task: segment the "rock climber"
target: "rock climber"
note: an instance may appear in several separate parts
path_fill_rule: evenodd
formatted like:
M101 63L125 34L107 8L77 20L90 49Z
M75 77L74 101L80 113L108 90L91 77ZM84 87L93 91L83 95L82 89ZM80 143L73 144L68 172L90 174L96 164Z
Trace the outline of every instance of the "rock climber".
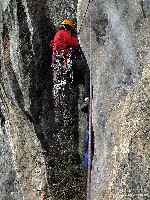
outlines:
M61 53L62 51L66 53L68 53L70 49L71 48L72 48L75 55L76 55L73 59L73 64L72 69L73 67L74 74L80 75L82 76L83 74L85 84L84 89L85 94L84 95L84 102L80 110L86 113L88 112L89 90L90 86L90 71L86 60L81 50L78 39L77 38L75 35L75 26L72 21L71 21L67 19L60 23L60 24L59 28L54 37L54 38L55 39L50 41L50 45L53 49L52 61L52 65L56 63L54 63L56 53Z

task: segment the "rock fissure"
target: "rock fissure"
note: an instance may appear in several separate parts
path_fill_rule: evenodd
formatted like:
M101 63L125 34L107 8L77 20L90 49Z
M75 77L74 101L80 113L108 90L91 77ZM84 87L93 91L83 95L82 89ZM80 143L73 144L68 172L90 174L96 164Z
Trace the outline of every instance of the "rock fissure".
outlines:
M45 1L39 0L4 0L0 5L2 9L0 13L1 47L1 106L0 163L0 199L38 200L49 199L67 199L71 200L86 199L86 170L83 166L87 122L87 116L80 111L83 100L83 84L76 84L72 93L69 89L64 96L60 95L54 90L55 72L51 67L52 50L48 44L53 37L59 23L68 17L77 24L77 33L80 28L88 3L86 0L74 1L49 0ZM80 44L88 63L90 63L90 33L92 37L91 45L92 55L92 83L93 87L92 114L94 133L94 156L92 161L91 192L91 200L126 200L135 199L144 200L149 199L148 185L149 139L149 69L150 63L149 34L150 30L149 26L150 8L149 0L121 1L95 0L90 3L79 36ZM89 21L91 17L91 28Z

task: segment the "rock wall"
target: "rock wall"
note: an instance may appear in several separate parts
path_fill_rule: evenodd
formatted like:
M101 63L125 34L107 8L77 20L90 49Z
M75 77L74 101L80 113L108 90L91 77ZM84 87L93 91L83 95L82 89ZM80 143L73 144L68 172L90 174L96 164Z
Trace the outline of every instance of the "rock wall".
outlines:
M1 160L3 170L3 174L1 177L1 199L40 199L46 192L45 187L47 183L46 174L46 168L44 159L42 146L38 138L43 137L41 121L42 111L43 113L41 102L48 86L50 91L49 77L47 72L49 69L45 63L48 63L50 55L46 38L51 36L52 31L48 33L47 27L49 24L45 24L45 17L43 13L44 9L44 3L39 5L36 1L24 1L11 0L11 1L2 1L1 42L2 61L1 76L1 102L2 106L1 110L2 122L2 136L4 145L1 149L3 156ZM7 153L5 148L6 144L8 147L8 140L10 146ZM50 92L47 90L49 100L51 101ZM45 83L48 85L44 85L43 76L45 77ZM8 162L6 173L4 170Z
M64 18L71 17L81 30L79 36L80 43L89 64L91 58L92 63L93 107L93 123L95 139L94 143L95 147L92 165L91 194L91 200L112 199L127 200L132 199L149 200L148 187L148 141L149 121L148 117L149 109L149 70L150 66L149 31L150 4L149 0L139 1L93 0L82 24L82 21L88 2L84 0L78 1L77 21L76 17L77 1L59 0L55 1L51 0L44 1L40 0L6 0L1 2L0 19L1 49L1 104L0 161L0 199L15 199L36 200L44 197L50 200L53 193L56 199L85 199L86 184L83 178L85 171L78 165L81 161L78 156L83 160L85 132L87 120L85 115L79 111L82 99L83 87L76 88L76 95L66 97L72 100L68 104L66 99L63 110L58 108L53 89L53 72L50 66L52 53L49 47L49 40L53 38L56 27ZM68 146L74 157L70 159L69 154L61 154ZM58 182L67 185L56 188ZM64 117L68 105L67 118ZM67 161L63 166L64 156ZM77 109L77 97L79 105Z
M80 42L90 66L90 56L91 56L93 95L93 124L95 136L95 142L94 159L92 165L91 199L97 200L106 199L117 199L121 200L134 199L138 199L142 200L149 199L148 186L148 163L149 121L148 117L149 111L148 99L149 91L149 78L150 56L149 42L150 20L150 1L114 1L100 1L96 0L91 2L90 6L86 15L80 34ZM78 2L78 29L80 29L81 24L88 1L83 0Z
M85 187L84 181L80 183L77 177L85 179L84 173L77 164L81 164L78 148L79 143L78 120L78 109L77 105L78 99L78 87L73 95L67 94L65 99L59 101L53 90L53 71L51 67L51 58L52 52L49 46L49 41L53 38L56 27L63 19L68 17L72 19L76 22L76 1L57 1L10 0L1 2L2 6L2 11L0 14L1 40L2 63L1 72L1 136L0 146L2 157L0 160L1 164L0 199L33 199L40 199L43 197L50 199L55 196L55 199L68 198L73 198L74 195L84 195ZM72 192L68 192L67 188L72 188ZM64 185L64 189L61 187L60 182ZM8 169L5 168L8 162ZM78 168L77 172L73 171Z

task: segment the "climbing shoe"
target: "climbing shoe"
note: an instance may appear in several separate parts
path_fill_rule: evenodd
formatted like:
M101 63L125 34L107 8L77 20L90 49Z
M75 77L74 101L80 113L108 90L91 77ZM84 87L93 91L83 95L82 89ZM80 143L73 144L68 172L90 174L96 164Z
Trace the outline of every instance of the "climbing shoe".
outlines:
M89 99L90 98L86 97L84 102L81 108L81 111L85 113L88 113L88 105Z

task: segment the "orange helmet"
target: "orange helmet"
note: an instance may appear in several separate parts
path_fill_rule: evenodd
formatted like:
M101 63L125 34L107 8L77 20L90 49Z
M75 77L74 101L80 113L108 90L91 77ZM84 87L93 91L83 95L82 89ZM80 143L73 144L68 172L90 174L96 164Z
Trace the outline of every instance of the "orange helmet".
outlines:
M64 20L61 24L61 25L65 25L66 24L72 27L73 30L75 27L75 25L69 20Z

